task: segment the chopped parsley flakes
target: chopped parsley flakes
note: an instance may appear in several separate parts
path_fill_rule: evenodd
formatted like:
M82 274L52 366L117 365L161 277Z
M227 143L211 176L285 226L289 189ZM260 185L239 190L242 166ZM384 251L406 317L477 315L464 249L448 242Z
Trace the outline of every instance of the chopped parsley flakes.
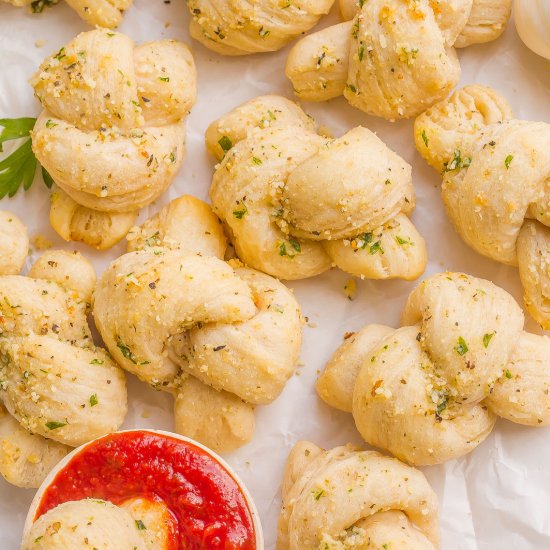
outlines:
M468 351L469 349L466 342L462 336L461 335L458 339L458 343L456 347L454 348L457 353L461 356L465 355Z
M50 421L45 424L45 426L50 430L55 430L63 427L67 425L67 423L55 421Z
M451 161L444 163L444 172L447 172L463 168L469 167L471 163L471 157L462 158L461 151L455 149L453 158Z
M218 143L224 152L227 153L233 146L233 144L231 140L228 136L222 136L218 141Z
M483 336L483 344L485 348L488 348L489 345L491 340L495 334L496 333L488 333Z

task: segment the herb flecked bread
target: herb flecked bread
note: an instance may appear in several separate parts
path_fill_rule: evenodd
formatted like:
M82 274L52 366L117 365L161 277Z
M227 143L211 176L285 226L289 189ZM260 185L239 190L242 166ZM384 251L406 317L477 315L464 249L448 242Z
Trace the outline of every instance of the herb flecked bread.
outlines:
M67 4L77 12L79 16L92 26L97 26L109 28L115 28L121 23L124 13L132 4L134 0L65 0ZM42 11L45 5L51 5L56 4L61 0L44 0L40 1L30 0L3 0L6 2L18 7L31 6L34 11Z
M460 77L460 65L454 48L494 40L503 32L511 12L511 0L341 0L341 11L346 22L330 27L301 39L292 49L287 62L286 73L300 99L308 101L324 101L343 95L355 107L371 115L383 117L390 120L415 116L442 99L457 85Z
M300 279L317 275L335 266L356 276L375 279L403 278L409 280L421 276L426 264L425 242L408 217L416 205L410 165L390 149L371 131L359 126L340 138L329 140L318 133L314 121L292 102L280 96L263 96L247 102L213 123L206 132L207 149L220 160L214 174L210 194L214 212L224 221L239 258L249 266L283 279Z
M127 396L124 374L104 350L94 345L87 321L96 274L90 264L81 254L62 251L48 251L35 262L27 276L16 275L24 261L5 267L0 272L0 472L9 482L22 487L38 487L49 471L72 447L118 429L125 417ZM8 236L17 219L10 213L1 213L0 225L3 234ZM19 240L12 243L17 251L24 247L26 257L28 242L22 223L18 222Z
M434 550L438 547L439 537L438 503L436 495L421 472L397 460L373 451L361 451L350 445L339 447L326 451L309 442L301 441L296 444L289 455L282 487L283 504L279 521L277 550L297 550L308 549L331 550L360 549L387 549Z
M234 56L279 50L292 40L308 31L315 26L321 17L329 12L335 0L186 0L191 15L190 30L191 36L208 48L220 54Z
M428 163L443 174L442 195L447 212L457 231L467 244L479 253L499 262L518 267L524 291L524 301L529 312L544 329L550 329L550 194L549 177L550 125L543 122L532 122L513 119L511 109L506 100L489 87L471 85L457 91L449 99L437 104L415 120L415 142L418 150Z
M0 242L0 275L17 275L22 269L28 253L29 245L29 240L26 228L18 217L14 214L10 212L0 210L0 226L2 233L2 239Z
M113 262L100 279L95 292L94 317L105 344L122 367L156 388L172 392L175 397L176 432L194 438L220 453L232 450L249 441L254 432L254 406L269 403L276 399L295 370L301 347L301 315L299 306L290 290L273 278L253 270L223 261L226 241L221 223L205 203L189 195L176 200L129 235L129 252Z
M21 550L59 550L63 549L80 550L163 550L167 548L169 524L154 521L157 517L154 508L147 518L147 529L137 527L144 524L139 516L134 516L130 500L119 507L108 501L87 498L82 500L65 502L50 510L34 522L22 541Z
M173 40L155 41L136 46L128 36L98 28L79 35L44 62L32 79L35 94L45 108L32 131L32 146L36 157L52 177L58 187L53 195L50 218L53 228L66 240L77 240L100 249L109 248L125 236L135 222L139 209L151 203L168 188L182 164L185 154L185 119L196 98L196 73L193 59L185 44Z
M498 416L517 423L532 426L550 426L550 338L523 331L524 316L520 307L508 293L488 281L459 273L442 273L426 279L410 295L404 309L399 330L377 325L369 325L347 339L333 356L317 383L317 390L321 398L331 406L352 413L358 430L368 443L388 451L400 459L415 465L437 464L469 453L490 434Z

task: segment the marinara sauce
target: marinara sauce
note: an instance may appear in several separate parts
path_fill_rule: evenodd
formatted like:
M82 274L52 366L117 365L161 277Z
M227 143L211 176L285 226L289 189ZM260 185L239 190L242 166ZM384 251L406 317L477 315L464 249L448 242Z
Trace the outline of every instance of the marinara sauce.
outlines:
M202 449L190 443L166 435L143 431L132 431L108 435L86 446L60 470L43 494L35 519L64 502L93 498L107 500L119 506L130 498L139 497L163 502L174 517L173 539L170 545L174 550L256 550L256 536L252 516L245 497L237 482L223 466Z

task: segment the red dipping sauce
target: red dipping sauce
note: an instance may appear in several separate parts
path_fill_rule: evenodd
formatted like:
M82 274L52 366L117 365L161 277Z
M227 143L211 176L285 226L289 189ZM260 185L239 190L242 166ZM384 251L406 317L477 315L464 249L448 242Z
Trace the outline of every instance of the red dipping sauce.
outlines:
M224 467L205 451L189 442L165 435L144 431L131 431L108 435L87 445L58 472L53 481L45 490L36 513L35 520L56 506L65 502L93 498L107 500L119 506L130 498L139 497L163 502L174 517L170 550L256 550L256 536L252 514L239 484Z

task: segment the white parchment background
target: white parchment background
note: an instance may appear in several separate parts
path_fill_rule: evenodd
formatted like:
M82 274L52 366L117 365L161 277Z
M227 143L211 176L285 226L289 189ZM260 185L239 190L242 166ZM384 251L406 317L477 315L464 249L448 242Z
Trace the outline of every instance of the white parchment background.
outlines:
M291 284L311 325L304 330L303 364L282 395L272 406L258 408L255 441L227 458L249 486L261 514L268 550L275 548L276 522L280 506L279 486L286 457L294 442L305 437L325 447L360 440L348 415L331 410L315 396L314 383L319 371L342 340L343 334L373 321L396 326L405 300L414 283L360 281L355 301L346 300L342 289L349 277L337 270L314 279ZM499 420L493 434L468 457L424 469L440 499L443 550L536 550L550 548L550 429L531 429ZM170 199L187 192L206 200L214 162L204 151L203 133L211 121L247 99L266 93L278 93L291 97L291 86L283 74L288 48L278 53L233 59L218 56L191 42L187 30L189 16L183 0L136 0L120 29L139 42L169 37L180 39L191 45L198 68L199 80L198 100L188 121L188 159L170 191L148 210L151 214ZM415 151L412 138L412 122L391 123L368 117L339 99L325 104L305 104L305 109L337 136L360 123L377 132L384 141L411 163L419 202L413 220L428 242L429 264L425 276L445 269L461 271L491 279L521 299L517 271L478 256L463 244L445 217L438 190L439 176L430 170ZM0 4L0 117L36 116L40 108L27 81L42 59L88 27L63 3L38 15ZM509 99L518 117L550 122L550 64L524 48L511 24L503 37L496 42L459 51L463 73L461 84L480 83L493 85ZM123 245L101 255L82 246L66 245L48 226L48 192L38 179L30 192L0 202L0 208L17 212L29 227L31 235L42 233L62 248L77 248L92 258L98 271L123 252ZM126 427L151 427L173 430L172 397L155 392L129 375L130 401ZM19 546L21 528L33 491L15 489L0 479L0 550L16 550ZM319 26L338 21L335 9ZM534 322L528 321L528 329L535 329Z

